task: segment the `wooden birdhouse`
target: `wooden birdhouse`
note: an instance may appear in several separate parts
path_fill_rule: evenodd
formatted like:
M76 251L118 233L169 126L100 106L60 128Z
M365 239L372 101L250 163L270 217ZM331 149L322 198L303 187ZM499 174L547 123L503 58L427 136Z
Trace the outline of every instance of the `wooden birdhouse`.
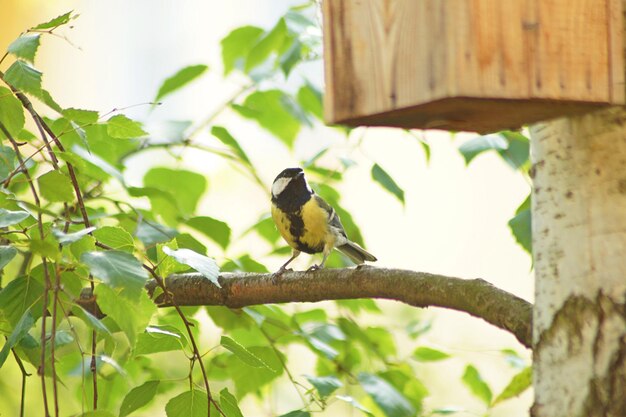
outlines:
M326 91L325 98L325 115L327 122L335 124L426 128L487 133L562 116L586 112L605 106L624 104L624 65L622 0L323 0Z

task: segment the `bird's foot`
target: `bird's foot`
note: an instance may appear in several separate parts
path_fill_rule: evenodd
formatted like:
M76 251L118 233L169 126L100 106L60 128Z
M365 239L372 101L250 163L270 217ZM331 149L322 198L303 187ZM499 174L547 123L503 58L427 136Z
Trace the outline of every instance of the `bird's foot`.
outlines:
M324 267L314 264L305 271L306 272L311 272L319 270L323 268Z
M272 274L271 279L272 283L275 285L282 279L282 275L286 272L288 271L292 271L294 270L290 268L281 267L279 270Z

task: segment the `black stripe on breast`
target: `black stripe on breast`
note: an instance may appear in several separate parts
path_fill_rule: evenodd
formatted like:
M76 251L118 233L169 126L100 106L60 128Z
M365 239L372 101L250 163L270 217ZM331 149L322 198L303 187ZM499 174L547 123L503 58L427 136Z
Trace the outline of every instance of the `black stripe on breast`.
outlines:
M300 238L306 233L306 229L301 214L301 210L297 210L296 212L287 213L287 217L290 223L290 227L289 231L291 235L292 235L297 246L296 249L306 253L311 254L319 253L323 251L323 245L319 245L314 247L307 244L301 241Z

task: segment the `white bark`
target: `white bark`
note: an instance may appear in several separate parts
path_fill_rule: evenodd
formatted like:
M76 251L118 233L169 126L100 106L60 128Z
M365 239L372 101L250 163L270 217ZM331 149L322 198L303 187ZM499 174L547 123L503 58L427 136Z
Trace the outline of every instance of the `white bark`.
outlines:
M536 279L536 296L533 327L535 404L532 411L534 417L626 416L626 110L613 108L574 118L561 119L536 125L531 128L534 182L533 201L533 245Z

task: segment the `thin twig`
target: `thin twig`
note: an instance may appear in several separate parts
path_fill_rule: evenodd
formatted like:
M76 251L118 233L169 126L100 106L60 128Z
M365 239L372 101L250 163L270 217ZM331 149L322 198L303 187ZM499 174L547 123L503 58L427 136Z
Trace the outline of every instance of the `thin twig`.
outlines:
M57 306L59 301L58 296L60 285L60 274L56 267L53 268L55 279L53 289L53 302L51 319L52 323L50 340L51 346L50 350L51 354L51 367L53 387L53 399L55 414L58 417L59 415L58 386L58 376L56 372L55 354L56 350L55 343L56 343L57 319Z
M32 154L25 158L23 158L23 162L19 163L17 167L13 169L13 170L7 177L3 182L4 187L6 188L9 186L10 182L14 176L21 172L22 172L26 169L25 164L34 157L43 151L47 147L46 143L35 150Z
M192 345L193 355L191 368L193 369L193 364L196 360L199 364L206 392L209 400L207 405L208 411L208 417L212 416L210 407L211 403L215 406L219 413L226 417L225 413L221 409L219 405L212 396L208 380L208 376L205 369L199 349L189 323L182 310L168 291L162 278L157 274L155 269L143 263L143 268L147 270L152 276L159 287L163 290L163 294L175 309L183 322Z
M14 349L11 349L17 364L20 369L22 377L21 389L20 410L20 417L24 417L25 413L25 401L26 381L26 377L31 376L26 370L21 359L17 354Z
M50 416L48 405L45 375L45 367L46 359L45 355L46 339L46 316L50 286L50 278L47 259L45 256L42 256L42 264L44 272L44 279L43 308L42 318L41 339L40 373L45 417ZM9 140L15 152L18 162L22 163L23 159L16 141L6 127L0 121L0 129ZM32 178L26 168L24 174L27 180L37 208L41 209L41 202L38 194L34 186ZM45 238L41 210L38 210L37 213L37 220L39 235L42 242Z
M289 369L286 363L281 356L281 353L276 346L273 339L269 335L261 326L260 330L274 351L280 362L288 377L301 399L304 407L308 407L309 405L304 395L300 390L300 385L295 379Z
M35 110L30 100L24 94L8 83L4 78L4 73L0 72L0 77L11 89L27 111L29 112L35 122L44 142L48 150L54 167L58 169L57 159L50 145L46 136L46 131L52 139L60 151L64 152L65 148L58 138L52 130ZM90 228L90 223L83 200L80 188L73 165L66 161L66 165L77 200L78 205L83 218L85 228ZM97 342L95 329L92 333L92 353L90 366L92 373L94 402L93 400L94 411L97 409L98 394L97 387L97 378L96 347ZM90 287L93 293L95 288L92 278L90 281ZM47 275L47 269L44 257L44 270ZM49 274L47 279L49 282Z

